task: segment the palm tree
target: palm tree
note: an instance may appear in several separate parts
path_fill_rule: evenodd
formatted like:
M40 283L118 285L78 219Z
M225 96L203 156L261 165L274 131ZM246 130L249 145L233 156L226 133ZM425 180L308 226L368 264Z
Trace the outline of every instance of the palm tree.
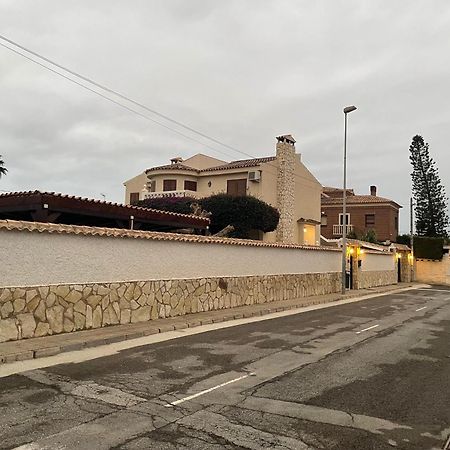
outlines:
M3 157L0 155L0 179L1 177L1 176L6 174L7 170L8 171L6 167L4 167L4 162L1 158Z

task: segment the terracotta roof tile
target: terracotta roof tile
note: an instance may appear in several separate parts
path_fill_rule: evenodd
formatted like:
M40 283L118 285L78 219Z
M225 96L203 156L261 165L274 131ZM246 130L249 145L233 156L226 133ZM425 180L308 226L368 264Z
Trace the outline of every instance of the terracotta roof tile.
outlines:
M336 251L340 252L340 249L329 247L310 246L302 245L274 243L242 239L195 235L191 235L161 232L131 230L107 228L57 224L8 220L0 220L0 230L32 232L45 233L68 234L73 234L89 236L97 236L157 240L211 244L235 245L242 246L283 248L294 249L306 249L318 251Z
M231 161L231 162L208 168L200 170L188 166L181 163L177 163L153 167L146 170L145 173L162 170L162 171L169 170L185 170L197 173L198 174L206 172L232 169L241 168L254 167L259 165L263 163L274 161L277 157L273 156L271 157L254 158L248 159Z
M351 195L346 197L346 204L368 204L387 203L394 204L401 208L395 201L385 198L377 196L367 195ZM337 205L342 204L342 198L333 198L331 197L325 198L323 196L321 201L322 205Z
M224 170L230 169L241 168L254 167L264 163L270 162L276 160L275 156L270 157L254 158L250 159L240 160L233 161L229 163L213 167L201 170L201 172Z
M198 173L200 171L199 170L181 163L173 163L175 164L170 164L159 166L154 167L146 169L145 172L146 173L153 171L166 170L184 170Z

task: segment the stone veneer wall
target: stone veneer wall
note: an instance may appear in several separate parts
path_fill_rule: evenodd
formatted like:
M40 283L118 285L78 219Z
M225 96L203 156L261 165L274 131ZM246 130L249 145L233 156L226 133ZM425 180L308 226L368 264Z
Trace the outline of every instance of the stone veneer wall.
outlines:
M175 280L137 281L106 283L67 284L44 286L10 287L0 288L0 342L103 327L115 324L134 323L204 311L209 311L324 294L338 292L340 288L340 273L319 273L210 278Z
M296 158L294 145L287 142L279 141L276 146L276 155L278 164L277 181L277 205L280 215L279 223L276 232L276 238L277 242L286 243L294 243L294 222L295 200L295 158Z
M391 271L360 271L358 274L358 282L357 289L361 289L379 286L391 285L397 283L397 273L396 269Z

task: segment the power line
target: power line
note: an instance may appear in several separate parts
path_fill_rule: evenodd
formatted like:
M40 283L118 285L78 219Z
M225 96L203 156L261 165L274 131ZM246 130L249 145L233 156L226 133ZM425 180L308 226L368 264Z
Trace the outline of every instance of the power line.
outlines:
M64 71L76 77L101 89L135 105L183 128L222 146L253 159L255 156L220 141L176 120L171 118L132 99L127 96L116 91L72 70L36 52L27 48L4 36L0 35L0 40L7 42ZM224 155L230 157L231 155L183 133L160 122L101 93L85 85L62 73L47 66L23 53L0 42L1 46L54 73L92 93L93 93L129 111L183 137ZM314 185L314 182L307 178L298 174L294 174L294 177L302 179ZM267 162L266 164L278 170L278 167L274 163Z
M105 91L115 95L122 99L127 101L156 115L185 129L211 141L225 147L238 153L244 154L254 159L254 156L241 151L206 134L180 122L141 103L132 99L131 98L96 81L62 65L48 58L9 39L4 36L0 35L0 39L5 41L27 52L58 68L99 88Z
M53 73L58 75L71 82L86 90L99 96L106 100L107 100L137 115L161 126L185 138L202 145L207 147L214 151L224 154L226 156L230 156L228 154L208 145L205 143L185 134L166 125L142 113L119 102L71 78L39 62L20 52L5 45L0 42L0 46L5 48L48 70Z

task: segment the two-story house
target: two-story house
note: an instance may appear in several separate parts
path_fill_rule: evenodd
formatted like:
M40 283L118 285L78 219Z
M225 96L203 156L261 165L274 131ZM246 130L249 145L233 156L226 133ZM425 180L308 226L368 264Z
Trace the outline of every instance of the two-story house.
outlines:
M377 196L377 190L376 186L370 186L370 195L355 195L353 189L347 189L346 198L346 215L347 233L356 233L356 235L360 235L370 230L374 230L379 241L395 241L398 235L399 227L399 210L401 206L393 200ZM321 235L328 239L336 239L341 237L343 233L343 189L330 187L323 187L322 204Z
M276 155L272 156L227 162L201 154L197 154L187 159L173 158L170 164L152 167L124 183L126 189L125 201L128 205L140 199L167 196L190 196L200 198L224 192L234 195L252 195L276 207L280 213L280 221L277 230L271 233L265 233L262 239L269 242L299 243L309 245L320 245L321 194L322 186L301 161L301 155L295 151L295 139L289 135L277 136Z

